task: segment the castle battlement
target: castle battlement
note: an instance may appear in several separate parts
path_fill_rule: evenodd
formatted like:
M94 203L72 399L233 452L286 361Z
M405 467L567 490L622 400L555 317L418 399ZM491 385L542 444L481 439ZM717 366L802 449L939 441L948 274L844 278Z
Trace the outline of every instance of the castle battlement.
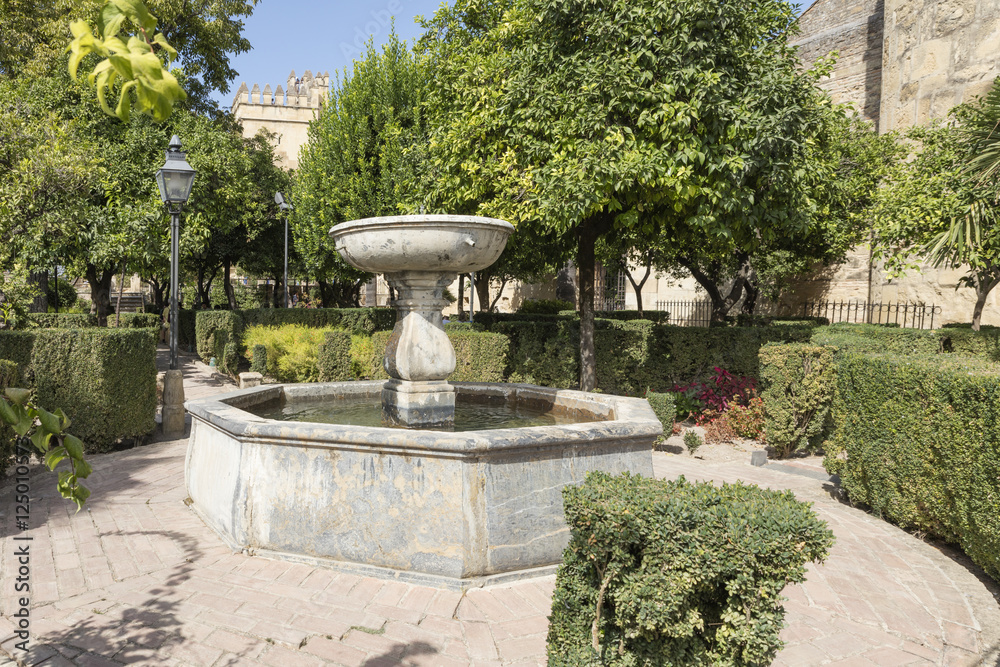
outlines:
M280 84L272 91L270 84L266 84L262 92L256 82L250 90L246 83L242 82L233 100L232 111L236 116L239 106L290 107L318 109L329 93L330 76L328 71L314 75L308 70L299 78L292 69L284 90Z

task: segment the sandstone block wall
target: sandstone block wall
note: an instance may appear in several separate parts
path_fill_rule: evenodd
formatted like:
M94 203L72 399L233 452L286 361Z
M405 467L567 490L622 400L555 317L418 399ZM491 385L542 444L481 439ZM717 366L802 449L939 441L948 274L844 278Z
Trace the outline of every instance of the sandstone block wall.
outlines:
M799 55L805 63L812 63L834 51L838 52L837 64L830 76L824 79L822 85L837 103L851 103L866 120L878 124L882 92L883 0L818 0L799 17L799 35L790 42L797 46Z
M880 130L885 131L926 124L933 119L945 117L951 108L985 93L1000 72L1000 4L995 0L885 0L885 34L883 56L883 79Z

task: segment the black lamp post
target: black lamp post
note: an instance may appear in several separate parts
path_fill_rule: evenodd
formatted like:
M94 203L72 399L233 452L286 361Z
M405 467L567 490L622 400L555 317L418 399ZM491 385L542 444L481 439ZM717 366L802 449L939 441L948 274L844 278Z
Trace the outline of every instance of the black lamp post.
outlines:
M192 188L196 172L186 161L185 153L181 152L181 143L178 136L174 134L169 144L164 165L157 172L156 177L162 200L168 207L171 215L171 231L170 318L169 341L170 347L169 370L177 370L179 311L178 293L179 289L179 219L182 208L188 199Z
M288 285L288 212L292 207L290 203L286 202L280 191L275 193L274 201L285 216L284 233L284 306L287 310L289 306Z

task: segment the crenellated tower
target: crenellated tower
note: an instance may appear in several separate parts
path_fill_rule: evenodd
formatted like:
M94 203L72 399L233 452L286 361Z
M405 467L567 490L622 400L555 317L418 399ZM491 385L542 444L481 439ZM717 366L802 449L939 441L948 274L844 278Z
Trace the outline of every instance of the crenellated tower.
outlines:
M281 167L296 169L299 149L308 139L307 126L316 116L318 110L326 99L329 92L330 78L328 70L315 76L308 70L299 78L293 69L288 78L284 90L280 84L273 90L269 84L264 85L263 92L256 82L250 90L245 82L241 84L235 95L231 111L235 118L243 124L244 136L253 137L262 127L276 134L275 153Z

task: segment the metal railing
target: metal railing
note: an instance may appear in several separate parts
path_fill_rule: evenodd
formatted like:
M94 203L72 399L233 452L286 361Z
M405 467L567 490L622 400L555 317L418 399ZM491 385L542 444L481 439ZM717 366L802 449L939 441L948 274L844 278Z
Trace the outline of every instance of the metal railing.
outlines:
M706 327L710 325L712 310L712 304L710 300L671 300L667 301L656 301L656 310L669 312L669 324L681 326L699 326Z
M822 302L805 302L801 308L801 314L810 317L825 317L832 323L844 322L882 324L897 324L902 328L925 329L934 329L935 316L941 314L942 307L932 304L901 302L891 303L835 300Z
M798 306L792 306L761 303L756 310L756 315L791 317L825 317L832 323L847 322L852 323L897 324L902 328L933 329L935 325L935 317L941 315L942 307L932 304L901 302L880 302L870 303L862 301L839 300L805 302ZM681 326L709 326L711 321L712 305L710 300L699 300L656 301L656 309L669 312L669 324Z

